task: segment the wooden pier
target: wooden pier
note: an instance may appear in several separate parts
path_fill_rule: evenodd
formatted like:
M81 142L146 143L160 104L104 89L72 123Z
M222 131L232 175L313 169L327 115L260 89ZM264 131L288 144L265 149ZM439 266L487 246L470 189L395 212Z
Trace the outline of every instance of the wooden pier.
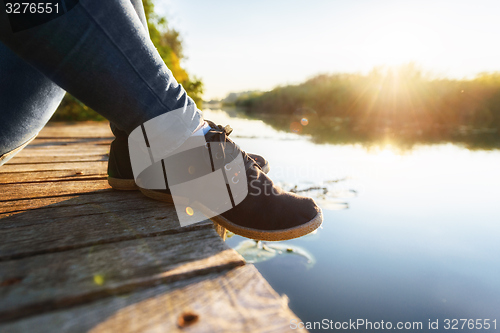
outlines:
M286 296L278 296L252 264L247 264L239 254L227 246L209 221L183 228L179 226L173 206L147 198L138 191L115 191L108 186L106 173L109 145L113 138L107 123L92 123L62 124L54 123L47 126L31 144L0 168L0 332L257 332L289 332L291 319L299 320L288 307Z

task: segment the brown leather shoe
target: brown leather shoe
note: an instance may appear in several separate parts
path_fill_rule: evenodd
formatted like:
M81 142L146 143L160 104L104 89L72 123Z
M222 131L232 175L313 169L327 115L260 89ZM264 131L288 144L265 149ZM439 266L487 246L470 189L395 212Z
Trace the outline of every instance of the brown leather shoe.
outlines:
M212 216L212 220L235 234L258 240L276 241L290 239L305 235L317 229L323 223L322 210L315 204L314 200L292 193L286 192L274 185L272 181L253 158L244 152L232 141L228 137L226 128L213 126L205 136L206 148L210 151L206 156L217 156L206 163L211 164L214 170L226 168L241 154L243 158L242 172L235 172L230 181L234 183L245 182L249 192L243 200L241 196L235 201L235 193L231 194L232 201L237 202L232 208L214 217L209 209L199 202L195 209L199 210L207 216ZM161 201L173 202L170 190L150 190L143 188L139 189L147 196ZM230 186L223 183L214 188L214 193L219 193L220 187Z
M112 131L115 136L115 140L111 143L108 164L108 183L113 189L120 190L138 190L140 189L135 182L130 159L128 143L128 135L114 126L114 124L110 125ZM247 154L259 165L263 172L267 173L271 170L268 161L262 156L255 154ZM146 195L162 201L173 202L170 193L150 193L150 190L143 189ZM217 129L224 132L228 135L233 131L229 126L223 127L210 121L207 121L211 128Z
M241 152L245 165L246 175L241 174L237 177L245 177L248 185L248 195L238 204L231 209L211 219L235 234L258 240L276 241L296 238L307 234L317 229L323 223L322 210L315 204L314 200L284 191L273 184L272 180L266 175L253 158L239 149L237 145L228 138L225 132L212 129L204 137L211 146L218 143L227 147L231 145L233 149L222 159L221 164L230 162L237 153ZM226 148L224 153L230 150Z

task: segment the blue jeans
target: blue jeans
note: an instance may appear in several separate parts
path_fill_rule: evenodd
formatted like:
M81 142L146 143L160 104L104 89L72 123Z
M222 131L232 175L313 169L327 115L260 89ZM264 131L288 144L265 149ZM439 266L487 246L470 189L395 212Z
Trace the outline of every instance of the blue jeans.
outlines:
M202 121L201 112L194 105L193 101L176 81L157 52L149 37L141 0L80 0L79 4L65 14L51 21L29 29L13 33L10 26L3 1L0 1L0 157L21 146L37 134L51 117L67 91L108 119L116 129L128 134L146 121L173 110L181 109L193 113L187 117L193 121L189 124L179 124L186 133L192 133Z

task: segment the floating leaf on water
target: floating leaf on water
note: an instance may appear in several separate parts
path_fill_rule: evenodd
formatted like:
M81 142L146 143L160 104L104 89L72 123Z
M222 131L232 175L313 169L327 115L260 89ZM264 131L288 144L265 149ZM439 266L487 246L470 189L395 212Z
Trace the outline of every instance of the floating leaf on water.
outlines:
M328 180L318 183L314 183L310 181L301 181L297 184L292 184L284 182L277 183L277 185L284 189L294 193L298 193L303 196L309 197L314 199L323 210L342 210L350 208L347 202L338 202L338 198L352 198L357 196L357 191L352 189L337 188L338 183L342 181L348 180L348 177L343 178Z
M331 180L324 181L325 184L329 184L336 183L347 180L349 178L345 177L343 178L342 178Z
M344 202L336 202L331 200L325 199L317 199L316 201L319 206L323 209L328 210L344 210L349 208L349 207L348 203Z
M278 242L274 242L272 243L268 243L267 246L272 248L278 251L282 251L284 253L291 255L297 255L302 257L306 259L307 264L307 268L311 268L315 263L315 259L312 254L303 248L295 245L285 244Z
M266 261L272 259L278 254L297 255L305 258L307 263L307 268L311 268L315 261L314 257L306 250L298 246L276 242L269 243L258 241L258 242L251 240L245 240L236 245L235 250L249 263L256 263Z
M328 192L328 188L319 186L311 186L307 188L303 189L298 189L296 185L294 188L290 189L290 192L296 193L303 192L309 192L317 190L319 190L324 193L326 193Z
M235 248L236 251L241 254L248 263L255 263L265 261L271 259L276 256L276 252L271 252L266 250L262 247L261 242L256 242L252 240L244 240L238 244Z

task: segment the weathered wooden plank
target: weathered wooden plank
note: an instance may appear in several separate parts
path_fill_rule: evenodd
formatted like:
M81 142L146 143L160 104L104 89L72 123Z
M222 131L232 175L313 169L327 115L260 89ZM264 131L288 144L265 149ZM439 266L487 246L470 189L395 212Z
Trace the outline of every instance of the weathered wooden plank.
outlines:
M71 147L65 146L47 146L31 148L29 146L24 149L15 156L17 157L29 157L52 156L68 156L103 155L109 153L109 146L105 145L80 145Z
M0 202L0 218L12 215L11 212L23 212L29 210L37 209L37 212L41 212L44 209L50 209L60 207L67 207L100 203L104 204L104 203L131 199L134 200L139 196L141 199L145 199L135 191L113 191L105 191L93 192L83 195L77 195L79 194L64 196L48 197L32 199L28 199Z
M107 123L80 123L75 126L52 124L44 129L35 141L0 170L0 267L0 321L20 320L0 326L0 331L116 331L179 331L177 321L184 310L194 310L199 319L193 326L184 327L181 331L288 331L293 314L254 268L233 269L244 264L243 259L221 241L209 220L186 228L179 228L174 208L146 198L136 191L124 192L110 190L105 178L109 146L113 138Z
M84 180L88 178L92 178L99 177L103 179L107 179L107 171L103 168L87 168L86 169L72 170L43 171L39 172L29 172L7 173L0 173L0 185L20 183L28 183L48 181L67 181Z
M83 180L82 181L66 182L55 182L33 183L28 186L25 184L18 184L2 185L2 191L0 194L0 204L3 201L48 197L80 194L98 191L110 191L112 190L108 184L107 180L93 180L89 181Z
M113 135L111 131L107 122L80 122L76 123L50 123L42 129L37 138L83 138L87 138L112 137Z
M242 257L224 243L211 227L182 233L120 242L14 260L0 263L0 321L10 320L60 308L92 301L109 295L129 292L137 288L199 275L243 265L244 261Z
M45 155L37 156L16 156L10 161L5 164L6 165L36 164L45 163L67 163L85 161L107 161L109 157L109 153L99 153L95 154L91 153L83 155L73 155L51 156L43 156Z
M273 290L252 264L222 272L161 285L119 297L109 297L90 304L40 315L0 325L0 331L16 333L49 331L68 332L159 332L198 332L202 333L225 332L290 332L290 320L300 321L287 306L288 300L286 296L281 297ZM197 317L193 324L179 327L179 319L187 313L191 313ZM297 328L297 332L307 332Z
M67 163L64 162L70 159L67 157L62 157L63 161L58 161L54 163L16 164L15 157L10 161L6 164L0 167L0 174L7 173L20 173L41 171L62 170L76 170L75 171L83 170L89 167L92 168L96 168L106 170L107 168L107 156L101 155L89 156L89 158L93 160L86 161L83 159L80 161L74 161L78 159L72 157L71 160L74 160ZM58 160L55 157L54 160ZM11 163L9 162L14 161Z
M33 205L25 207L22 213L0 220L0 229L20 227L27 225L44 224L48 222L54 221L58 218L70 219L79 216L101 214L117 211L121 209L126 211L133 210L144 212L151 210L158 210L162 213L170 216L173 206L167 203L153 200L146 197L138 191L112 191L108 192L79 196L67 196L65 200L45 205ZM36 216L36 220L32 217Z
M26 199L10 201L0 202L0 218L2 218L23 212L27 210L32 209L43 208L50 205L55 205L60 204L64 205L64 202L70 199L80 199L88 197L92 197L94 194L92 193L87 195L62 196L41 198L31 199ZM114 192L106 192L106 194L110 194ZM101 195L100 193L95 195Z
M39 146L56 146L60 145L62 146L83 145L108 145L112 142L113 138L104 137L94 138L85 137L79 138L42 138L38 137L29 144L31 148Z
M188 227L180 227L174 206L146 198L138 192L131 195L125 200L118 200L114 202L96 202L92 204L76 205L71 204L72 199L68 200L65 206L59 204L56 207L26 211L0 220L0 261L19 258L46 253L144 237L185 232L201 228L212 228L212 223L208 221Z

